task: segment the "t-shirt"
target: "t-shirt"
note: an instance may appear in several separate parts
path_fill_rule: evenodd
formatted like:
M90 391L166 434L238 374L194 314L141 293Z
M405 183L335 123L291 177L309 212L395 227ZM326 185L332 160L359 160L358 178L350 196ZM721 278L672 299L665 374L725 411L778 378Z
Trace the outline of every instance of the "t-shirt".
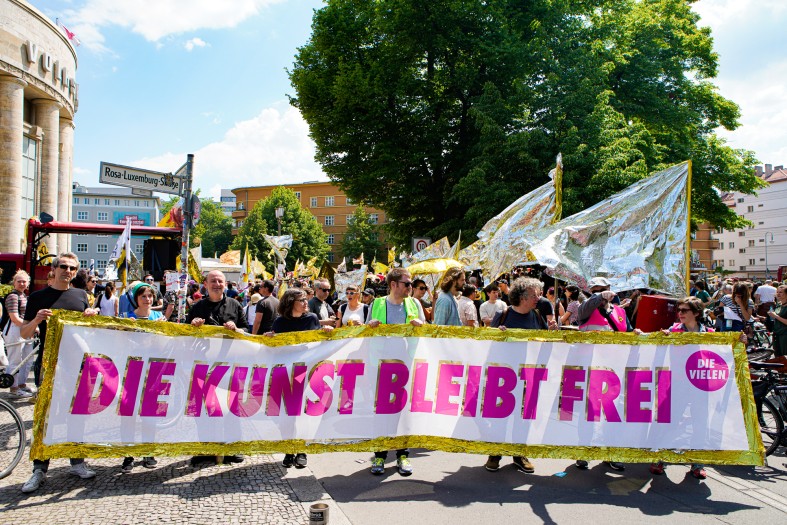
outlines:
M787 336L787 325L777 320L774 320L773 334L777 335L781 337ZM783 318L787 318L787 305L782 305L780 304L774 308L775 314Z
M549 300L544 297L539 297L536 308L545 320L548 316L554 315L553 304Z
M517 313L513 308L509 308L505 313L505 317L501 325L502 312L495 315L490 326L495 327L504 326L507 328L532 329L547 329L547 325L544 319L539 315L535 309L531 310L526 314Z
M226 296L230 298L236 298L239 294L239 292L233 288L226 291Z
M321 328L319 320L315 314L308 311L299 317L291 318L280 316L275 319L272 324L272 331L275 333L282 333L311 330L317 330Z
M193 319L198 318L204 319L206 325L221 326L225 323L230 321L234 322L237 328L242 329L248 329L247 321L243 311L243 308L237 300L225 296L218 302L212 302L208 296L193 304L187 315L186 322L191 323Z
M133 310L128 316L128 318L132 318L136 319L145 320L156 321L163 318L165 316L159 311L151 310L149 317L139 317Z
M703 290L699 290L696 295L697 298L704 303L706 303L710 301L711 297L709 293L707 291Z
M500 313L506 309L506 304L502 300L498 300L493 303L489 301L483 303L480 308L480 316L482 321L485 317L491 319L498 313Z
M774 302L776 297L776 288L766 285L759 286L754 295L759 298L760 303L767 303Z
M477 311L473 300L463 296L459 298L457 306L460 320L463 326L468 326L467 321L473 321L475 326L478 326Z
M731 295L724 295L721 300L721 304L727 309L731 309L733 316L731 316L725 311L725 319L728 319L744 321L744 316L743 316L739 306L733 299ZM754 310L754 302L750 299L748 304L748 308L750 312ZM734 317L737 316L737 319Z
M278 316L279 299L271 295L262 299L257 303L255 313L258 314L262 314L262 317L259 328L257 333L261 335L270 331L274 321Z
M568 304L567 311L570 315L568 322L571 325L576 325L578 319L579 301L573 301Z
M366 314L368 314L368 306L360 302L354 310L348 304L344 304L339 308L341 315L342 326L347 326L360 325L365 323Z
M60 309L80 312L84 312L88 307L88 300L86 291L81 289L73 288L66 290L60 290L50 287L32 293L29 297L24 317L25 322L34 320L39 311L45 309ZM40 348L45 348L47 325L47 321L45 320L38 325L40 342ZM40 370L44 351L39 351L36 360L36 370ZM37 382L41 378L37 376Z
M326 302L321 300L314 296L308 303L309 311L317 315L319 320L326 320L335 315L334 309Z
M96 301L97 306L100 310L100 314L106 316L115 316L115 306L118 300L117 296L111 295L108 299L103 292L98 297Z
M6 315L13 313L15 313L24 320L24 316L28 298L23 292L21 294L14 290L6 295L5 301ZM13 324L9 317L6 325L3 331L3 335L8 335L10 329Z

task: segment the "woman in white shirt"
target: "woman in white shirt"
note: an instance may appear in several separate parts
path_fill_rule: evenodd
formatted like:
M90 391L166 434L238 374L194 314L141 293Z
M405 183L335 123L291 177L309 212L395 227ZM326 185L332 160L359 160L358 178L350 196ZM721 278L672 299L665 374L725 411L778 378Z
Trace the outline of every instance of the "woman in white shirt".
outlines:
M115 286L112 282L108 282L105 287L104 291L98 296L95 303L95 307L99 308L100 311L100 315L111 316L118 316L118 299L114 294Z
M337 327L346 326L356 326L364 324L368 313L368 305L364 304L360 302L360 296L358 287L351 285L346 288L345 292L348 302L339 307L337 315Z

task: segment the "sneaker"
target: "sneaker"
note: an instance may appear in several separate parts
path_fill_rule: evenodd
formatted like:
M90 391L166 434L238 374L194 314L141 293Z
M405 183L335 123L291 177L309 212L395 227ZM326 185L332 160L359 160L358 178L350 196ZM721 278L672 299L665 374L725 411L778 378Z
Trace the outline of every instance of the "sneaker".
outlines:
M20 389L14 390L9 391L9 396L13 398L21 399L25 399L33 397L33 394L24 390Z
M27 392L33 395L35 395L36 392L26 385L24 385L19 387L19 390Z
M484 466L487 471L494 472L499 470L499 465L501 457L499 456L489 456L487 461Z
M301 468L305 468L307 465L307 455L304 453L298 453L295 457L295 467L300 469Z
M513 462L516 468L521 471L527 473L534 473L535 469L532 463L525 457L517 457L513 457Z
M132 457L126 457L123 462L121 467L121 471L123 474L127 474L132 472L134 464L134 458Z
M397 459L397 463L398 473L403 476L408 476L412 474L413 470L411 463L406 455L402 455Z
M295 459L295 455L293 454L285 454L285 456L282 463L282 466L286 468L291 468L294 464Z
M619 462L609 461L604 462L609 466L609 468L615 471L623 471L625 470L625 466L623 463Z
M587 470L588 468L588 462L584 460L577 460L575 466L579 469L583 470Z
M692 465L691 471L690 471L692 476L697 479L702 480L706 479L707 477L706 471L704 469L701 465Z
M372 462L372 466L370 472L375 475L383 475L385 468L385 459L381 458L375 457Z
M37 490L46 482L47 476L46 472L40 469L35 469L32 475L29 479L22 487L21 491L24 493L31 493Z
M142 461L142 465L144 468L151 469L155 468L157 465L157 460L153 457L144 457Z
M664 463L660 461L657 463L652 463L650 466L650 472L655 475L663 475L664 473Z
M96 473L84 462L72 465L69 471L70 474L77 476L83 479L89 479L95 477Z

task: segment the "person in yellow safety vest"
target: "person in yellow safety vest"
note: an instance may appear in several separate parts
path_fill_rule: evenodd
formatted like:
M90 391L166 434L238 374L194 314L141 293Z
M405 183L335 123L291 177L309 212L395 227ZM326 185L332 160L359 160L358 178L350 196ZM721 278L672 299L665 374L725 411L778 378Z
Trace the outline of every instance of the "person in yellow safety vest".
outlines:
M413 279L405 268L392 268L386 278L390 293L386 296L375 299L366 319L366 325L372 328L378 327L382 324L410 324L415 327L425 325L425 316L419 301L409 297ZM401 476L408 476L412 474L413 468L408 458L409 454L409 449L398 449L396 453L398 471ZM370 472L375 475L382 475L385 470L385 461L389 451L378 451L375 455Z

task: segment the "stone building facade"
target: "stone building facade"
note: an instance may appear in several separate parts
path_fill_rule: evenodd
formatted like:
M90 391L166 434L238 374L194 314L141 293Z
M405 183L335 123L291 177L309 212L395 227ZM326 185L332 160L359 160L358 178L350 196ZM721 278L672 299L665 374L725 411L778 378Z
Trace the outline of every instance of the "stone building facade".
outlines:
M74 116L78 107L78 86L75 81L77 58L75 49L60 29L33 6L22 0L0 0L0 184L2 188L0 195L0 252L19 252L22 248L25 220L44 211L59 221L68 221L71 215L71 195L74 131ZM69 249L69 237L53 235L45 241L50 252Z

